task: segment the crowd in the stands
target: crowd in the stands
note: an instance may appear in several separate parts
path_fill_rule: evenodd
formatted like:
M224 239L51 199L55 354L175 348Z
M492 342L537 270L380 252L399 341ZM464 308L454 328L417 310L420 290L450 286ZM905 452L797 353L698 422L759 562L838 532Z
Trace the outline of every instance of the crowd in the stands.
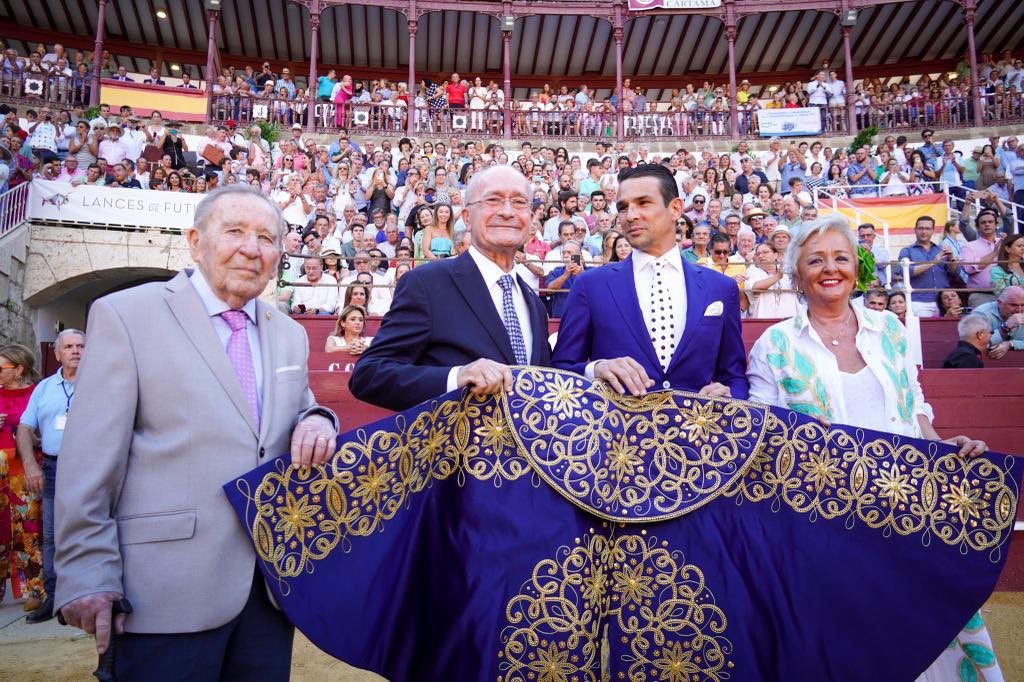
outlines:
M570 154L564 147L517 144L515 149L459 138L393 138L378 143L352 138L344 127L327 141L308 136L298 120L283 129L260 123L243 124L231 119L191 136L157 112L139 117L128 107L51 106L41 101L39 106L0 107L1 191L36 178L109 187L202 194L222 184L245 183L276 200L292 228L282 274L281 305L293 312L335 314L354 300L375 315L387 311L395 281L419 262L458 255L467 245L463 191L473 173L494 164L509 164L523 172L532 185L535 234L523 249L520 273L533 287L544 291L553 316L560 313L576 276L584 269L626 258L631 247L616 227L616 172L639 163L662 163L672 169L685 208L679 222L679 243L687 260L718 269L737 280L746 316L783 317L795 309L797 297L781 267L791 228L817 216L819 197L897 196L949 191L960 219L919 232L916 243L895 254L885 250L875 225L862 226L860 239L876 261L876 286L898 287L903 256L912 260L910 309L920 315L953 315L1022 280L1019 252L1024 242L999 239L1016 227L1013 203L1024 204L1024 148L1014 136L994 139L963 154L929 128L916 139L891 134L855 150L824 141L792 142L775 139L761 152L744 140L727 153L706 144L653 155L647 145L599 141L583 154ZM321 101L392 101L408 97L404 85L377 81L365 86L329 71L316 86ZM428 107L480 110L480 102L503 97L495 84L465 83L457 75L443 84L428 83ZM266 63L261 71L228 69L215 87L225 95L252 81L265 92L272 89L301 106L304 95L287 71L274 74ZM826 68L809 84L791 84L783 98L814 106L824 90L839 93L840 86ZM984 57L983 82L1018 89L1022 74L1018 60ZM585 86L574 92L543 90L530 101L575 110L595 102ZM72 61L89 66L78 54L72 59L60 46L28 60L54 69ZM717 90L712 84L677 95L671 106L687 107ZM623 106L630 113L648 109L642 89L627 88ZM104 63L114 78L129 79L123 69ZM901 93L934 84L897 85ZM155 70L149 81L164 84ZM8 51L5 64L19 61ZM866 81L857 89L881 85ZM902 292L890 304L898 309Z

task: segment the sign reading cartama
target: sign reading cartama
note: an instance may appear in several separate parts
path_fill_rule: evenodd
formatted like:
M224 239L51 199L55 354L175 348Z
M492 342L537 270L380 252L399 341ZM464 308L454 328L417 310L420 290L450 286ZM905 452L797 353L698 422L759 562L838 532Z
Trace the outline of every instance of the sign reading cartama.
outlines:
M721 6L723 0L628 0L628 11L646 11L659 9L676 10L705 9L716 8Z

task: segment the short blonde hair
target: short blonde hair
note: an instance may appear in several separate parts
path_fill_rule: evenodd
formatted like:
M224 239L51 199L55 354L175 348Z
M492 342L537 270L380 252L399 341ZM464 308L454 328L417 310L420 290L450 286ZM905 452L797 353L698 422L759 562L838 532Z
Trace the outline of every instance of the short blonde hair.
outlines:
M832 215L818 220L802 223L791 230L791 238L786 255L785 262L786 273L793 279L797 277L797 267L803 247L812 236L819 236L829 232L835 232L847 239L855 259L858 253L858 242L848 220L840 215Z

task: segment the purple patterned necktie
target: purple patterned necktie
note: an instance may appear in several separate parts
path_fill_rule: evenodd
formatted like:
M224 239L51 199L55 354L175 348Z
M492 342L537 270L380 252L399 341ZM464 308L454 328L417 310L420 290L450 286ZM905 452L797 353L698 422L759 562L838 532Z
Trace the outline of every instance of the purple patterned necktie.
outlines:
M231 334L228 340L227 348L228 356L250 408L257 430L260 426L260 419L256 377L252 355L247 332L247 315L241 310L228 310L219 314L231 329Z

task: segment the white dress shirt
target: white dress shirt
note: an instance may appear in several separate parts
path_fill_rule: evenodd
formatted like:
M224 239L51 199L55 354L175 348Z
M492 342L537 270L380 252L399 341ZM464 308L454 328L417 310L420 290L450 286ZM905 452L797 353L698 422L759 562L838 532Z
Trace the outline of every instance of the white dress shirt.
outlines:
M646 328L648 337L652 337L653 321L652 289L654 281L656 262L663 262L662 278L668 291L675 292L671 301L674 323L672 348L676 349L682 338L685 327L687 302L681 252L678 248L672 248L663 255L656 257L635 249L631 256L634 285ZM592 361L585 367L585 377L594 380L594 367L597 361Z
M300 305L304 305L310 314L315 310L334 313L338 304L338 295L337 280L330 274L324 273L316 286L296 286L292 298L292 310L297 312ZM309 280L305 275L294 281L298 285L309 285Z
M634 283L640 306L649 335L653 327L653 311L652 290L654 280L655 264L658 260L663 263L663 280L668 290L677 293L672 300L674 322L673 335L673 349L679 344L685 327L686 309L685 281L683 271L681 252L678 248L671 248L668 252L657 258L636 249L632 255Z
M503 307L503 290L499 282L500 277L506 274L511 274L515 285L512 289L512 298L527 354L527 364L532 363L532 346L534 330L532 328L528 305L519 284L514 270L507 273L473 246L469 246L468 252L482 275L487 290L491 298L500 319L504 320ZM457 375L462 366L455 366L449 372L446 391L451 391L457 388ZM540 330L541 334L546 330Z
M230 327L220 314L230 309L228 305L213 292L205 278L199 269L195 268L189 276L190 281L198 294L210 318L215 331L224 348L226 354L229 340L232 332ZM247 315L247 332L254 367L258 401L262 411L263 383L263 372L261 348L257 324L256 301L252 299L243 306L242 311Z

